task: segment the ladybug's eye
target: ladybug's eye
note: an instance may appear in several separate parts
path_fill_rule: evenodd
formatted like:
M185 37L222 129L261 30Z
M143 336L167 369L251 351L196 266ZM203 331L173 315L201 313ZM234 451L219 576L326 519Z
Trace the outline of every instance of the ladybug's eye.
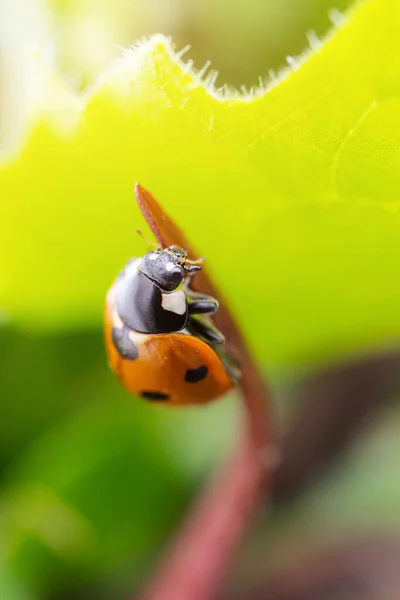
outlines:
M165 278L161 277L159 282L162 282L164 289L168 290L172 290L179 286L182 282L184 277L184 272L181 266L173 264L174 263L170 262L165 265L166 276Z

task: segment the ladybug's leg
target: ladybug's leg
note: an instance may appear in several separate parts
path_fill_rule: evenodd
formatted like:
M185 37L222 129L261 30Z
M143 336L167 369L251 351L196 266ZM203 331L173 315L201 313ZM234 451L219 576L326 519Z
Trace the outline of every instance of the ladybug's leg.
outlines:
M189 301L188 305L189 315L202 314L208 314L213 313L217 311L219 306L217 300L216 300L210 296L195 292L191 289L186 290L186 295Z
M184 284L183 289L189 302L189 315L200 314L208 314L213 313L217 311L219 306L218 301L211 296L201 293L194 291L191 287L193 279L195 274L190 274L186 279Z
M189 301L188 306L189 315L204 314L208 314L216 312L218 308L218 302L210 297L203 297L195 300Z
M138 349L130 338L129 334L131 330L125 325L121 327L113 327L112 332L112 339L115 346L121 356L125 359L133 361L133 360L137 359L139 354Z
M191 317L189 317L186 327L189 331L193 335L202 339L207 343L211 345L224 343L225 339L224 337L218 329L210 323L206 322L202 320Z
M215 350L219 357L228 375L232 381L236 382L241 378L241 373L239 369L236 365L233 359L227 351L223 349L217 348Z

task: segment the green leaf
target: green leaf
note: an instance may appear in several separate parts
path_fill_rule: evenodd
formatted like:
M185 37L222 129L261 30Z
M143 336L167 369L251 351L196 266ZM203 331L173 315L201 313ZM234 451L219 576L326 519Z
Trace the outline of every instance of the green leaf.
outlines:
M116 577L119 569L128 574L131 582L141 575L182 513L187 503L189 487L176 466L173 454L165 450L164 441L153 419L154 407L128 399L126 403L117 401L83 410L69 421L52 429L28 449L24 456L12 465L0 496L1 529L0 568L7 569L10 579L17 578L32 592L43 598L58 584L71 587L100 574Z
M222 98L189 72L164 37L156 36L126 54L86 95L76 98L49 75L43 94L43 107L22 150L0 170L0 196L3 202L0 224L0 304L23 326L68 327L100 322L105 289L128 257L146 250L134 230L143 223L131 193L136 179L152 191L208 260L209 267L231 303L261 359L282 364L329 357L387 341L400 333L399 238L400 156L400 68L395 58L400 52L400 7L397 0L369 0L362 2L322 47L312 52L273 88L245 98L238 96Z

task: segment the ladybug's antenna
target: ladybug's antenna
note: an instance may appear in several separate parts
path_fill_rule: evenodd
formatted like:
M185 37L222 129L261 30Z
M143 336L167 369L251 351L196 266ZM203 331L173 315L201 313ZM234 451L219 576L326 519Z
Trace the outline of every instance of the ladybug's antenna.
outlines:
M157 249L159 248L159 245L152 241L147 239L144 235L141 229L136 229L136 233L142 238L144 242L153 247Z
M185 264L192 265L202 265L205 259L205 257L200 257L200 258L195 260L187 259L187 257L184 261Z
M204 262L204 257L199 258L201 259L193 260L185 258L182 262L183 267L186 272L191 273L201 270L203 262Z

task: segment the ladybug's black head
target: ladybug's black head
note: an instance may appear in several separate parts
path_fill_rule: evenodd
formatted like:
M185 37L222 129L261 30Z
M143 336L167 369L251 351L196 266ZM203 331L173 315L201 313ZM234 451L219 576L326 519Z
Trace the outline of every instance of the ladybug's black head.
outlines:
M141 261L140 271L159 286L163 291L174 291L182 282L186 273L199 270L201 266L186 263L186 252L182 249L176 246L172 246L164 250L157 250L146 254Z

